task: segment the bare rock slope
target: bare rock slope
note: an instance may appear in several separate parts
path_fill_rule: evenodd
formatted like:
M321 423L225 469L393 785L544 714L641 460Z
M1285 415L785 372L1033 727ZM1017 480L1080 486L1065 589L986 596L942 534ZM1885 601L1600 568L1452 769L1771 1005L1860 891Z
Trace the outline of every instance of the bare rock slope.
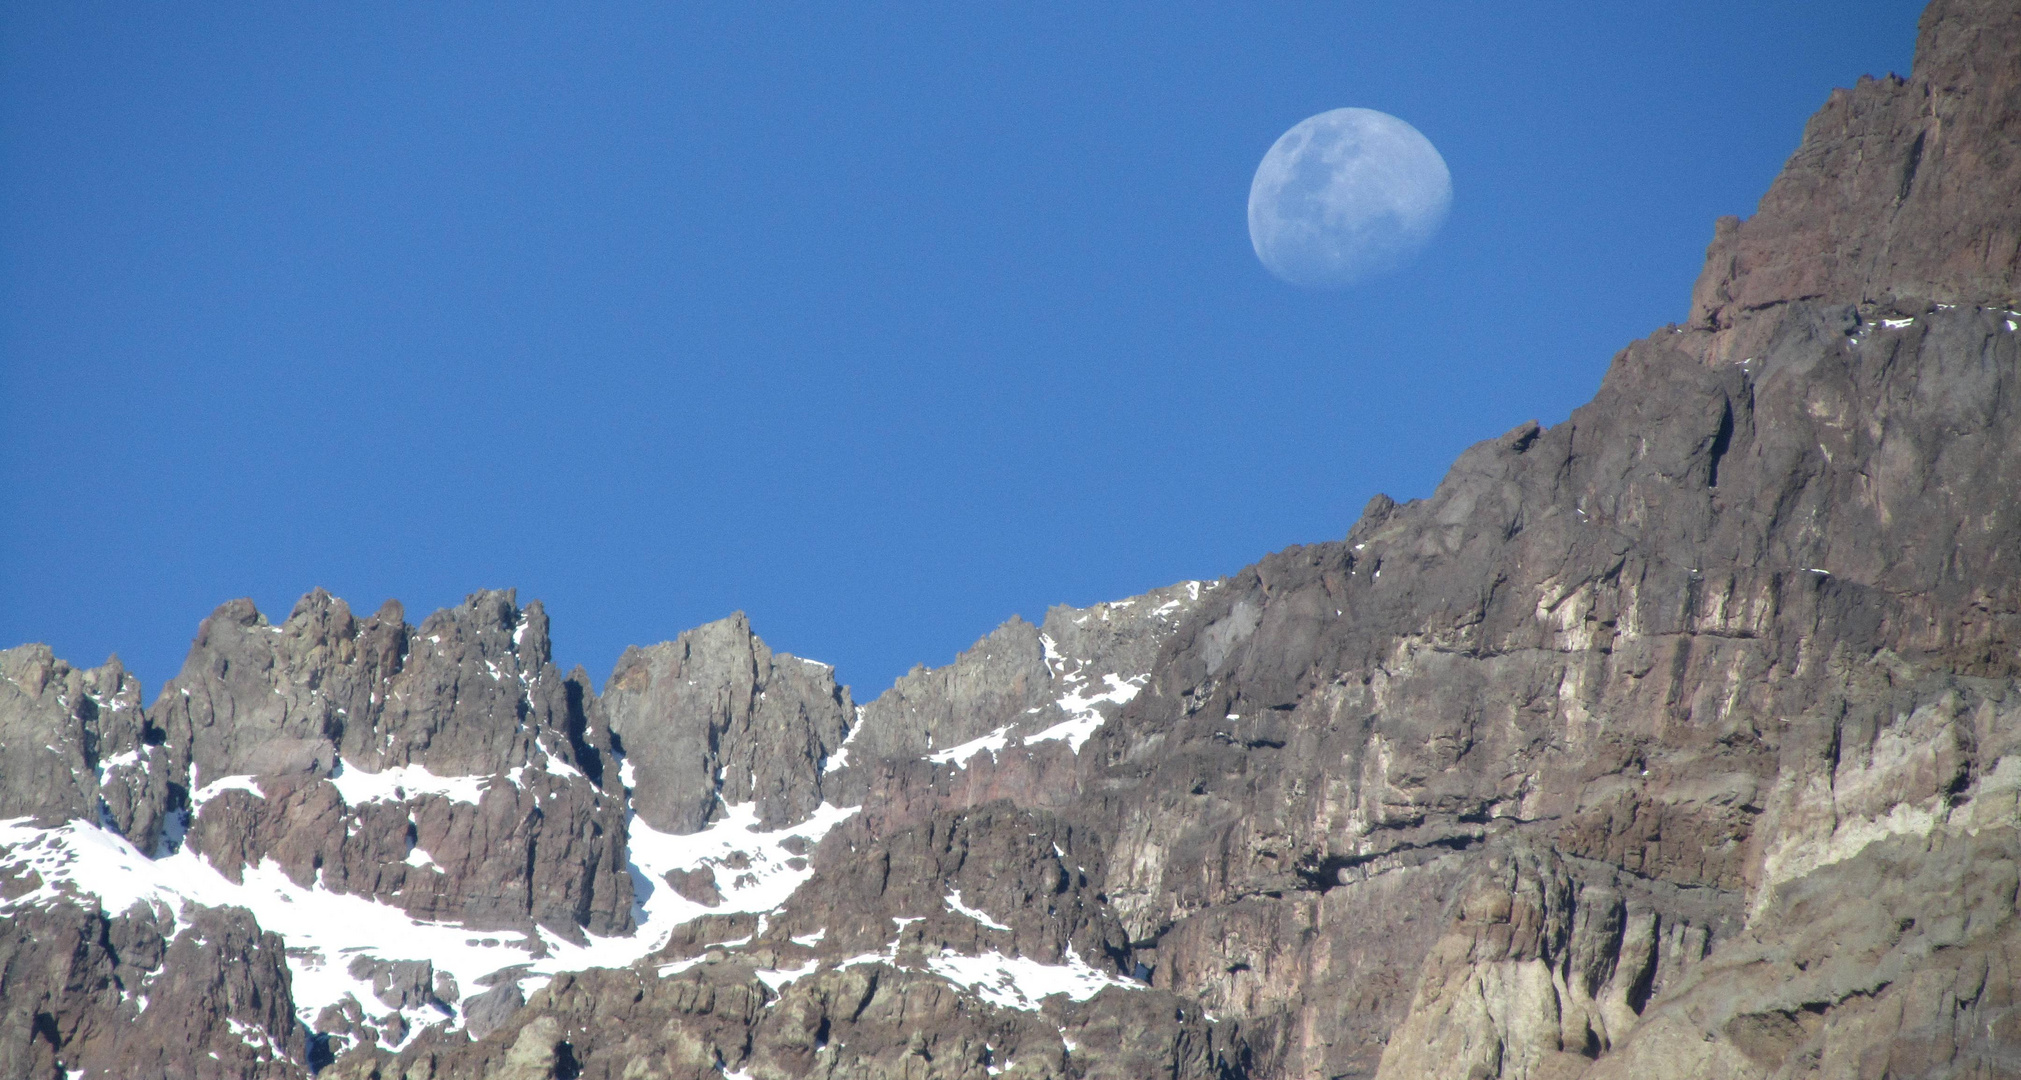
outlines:
M411 627L394 605L365 620L319 591L276 626L240 600L204 621L185 669L149 706L117 661L81 671L30 645L0 655L0 1074L25 1076L687 1078L1216 1078L2009 1077L2021 1066L2021 95L2021 7L1984 0L1936 0L1923 17L1915 72L1834 93L1753 219L1720 223L1688 318L1621 351L1592 402L1552 429L1528 423L1465 452L1431 498L1401 505L1378 495L1343 539L1278 552L1227 578L1005 624L941 669L919 668L860 708L830 667L770 651L739 615L624 654L601 693L552 665L545 612L491 592Z

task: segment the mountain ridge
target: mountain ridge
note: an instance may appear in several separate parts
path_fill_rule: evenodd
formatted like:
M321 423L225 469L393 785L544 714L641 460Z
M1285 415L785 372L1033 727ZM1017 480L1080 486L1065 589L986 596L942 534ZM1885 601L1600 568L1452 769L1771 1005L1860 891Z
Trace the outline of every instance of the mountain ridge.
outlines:
M1426 500L1373 499L1343 540L1286 548L1229 577L1003 624L943 668L918 668L860 707L827 667L769 650L738 615L625 654L601 692L553 665L544 608L485 591L412 627L395 604L364 620L316 590L278 627L238 600L207 617L183 670L148 707L119 664L76 670L36 645L0 653L0 874L0 1071L15 1075L442 1077L1364 1077L2005 1076L2021 1066L2021 476L2021 8L1988 0L1936 0L1923 15L1914 72L1833 93L1753 218L1719 224L1686 321L1632 343L1612 360L1595 399L1552 428L1529 422L1467 450Z

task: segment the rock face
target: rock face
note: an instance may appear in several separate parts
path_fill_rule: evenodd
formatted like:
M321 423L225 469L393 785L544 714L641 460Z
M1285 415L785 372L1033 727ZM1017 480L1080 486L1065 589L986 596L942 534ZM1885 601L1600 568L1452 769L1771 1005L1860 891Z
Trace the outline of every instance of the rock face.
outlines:
M1108 715L1104 707L1129 701L1149 676L1160 648L1200 599L1202 583L1186 583L1121 601L1077 609L1062 605L1052 608L1040 628L1014 616L943 669L916 668L863 709L863 731L850 741L866 759L908 759L947 752L982 737L1016 735L1021 742L1070 741L1077 750L1086 733L1061 725Z
M636 812L650 827L676 833L691 833L720 818L723 805L757 802L760 821L772 828L803 820L823 801L823 773L830 754L841 747L855 708L829 665L772 652L752 632L746 617L741 613L648 648L629 648L617 662L602 699L612 729L625 743Z
M1730 332L1752 314L1797 300L1887 304L1897 301L2014 307L2021 294L2021 98L2021 70L2013 61L2021 47L2021 13L2004 0L1941 0L1923 14L1912 77L1863 78L1852 90L1837 90L1807 127L1802 144L1748 221L1722 218L1694 294L1690 326ZM1723 358L1738 359L1763 338L1721 342Z
M1912 78L1865 81L1828 102L1753 220L1720 224L1687 321L1627 346L1590 403L1550 430L1528 423L1465 452L1431 498L1401 505L1378 495L1343 539L1280 551L1225 579L1005 624L941 669L918 668L859 710L827 666L771 652L739 615L622 656L601 696L552 666L542 608L485 592L412 628L396 606L363 621L319 591L277 627L240 601L205 620L184 671L148 708L118 663L83 672L30 645L0 655L0 1073L9 1075L663 1078L914 1077L1740 1078L2021 1076L2021 470L2021 9L1979 0L1938 0L1925 15Z
M72 904L9 910L0 943L0 1074L23 1077L71 1075L259 1078L296 1076L308 1054L304 1030L294 1016L281 938L263 931L244 910L191 908L180 921L144 904L112 917Z
M46 646L30 645L0 652L0 759L8 763L6 784L0 784L0 818L28 816L50 823L81 819L105 825L137 843L152 847L162 828L171 772L161 730L151 727L141 707L141 688L114 656L103 667L81 671L54 657Z
M227 875L272 858L295 882L390 901L421 919L452 919L480 929L548 929L567 936L628 930L633 896L624 861L624 808L603 786L609 736L588 719L591 695L581 674L565 677L551 665L546 616L537 602L521 611L510 593L476 593L463 605L410 628L394 604L361 623L342 602L319 591L304 598L284 625L272 626L245 600L226 604L203 623L183 672L165 688L150 717L187 756L189 844ZM258 786L233 787L233 777L258 777ZM459 791L444 779L471 778Z

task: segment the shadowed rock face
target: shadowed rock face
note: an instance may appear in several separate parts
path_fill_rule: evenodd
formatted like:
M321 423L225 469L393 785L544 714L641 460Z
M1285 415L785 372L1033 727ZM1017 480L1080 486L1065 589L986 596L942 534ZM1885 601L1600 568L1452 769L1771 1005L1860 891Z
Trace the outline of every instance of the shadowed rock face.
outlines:
M60 1077L69 1069L93 1076L224 1077L247 1080L300 1075L308 1051L304 1033L293 1017L281 938L263 932L244 910L192 908L177 923L142 904L113 917L72 905L11 910L0 930L0 1073L12 1077Z
M1624 348L1593 401L1550 430L1529 423L1466 451L1430 499L1399 505L1378 495L1343 540L1280 551L1228 578L1005 624L943 668L915 670L859 711L828 667L770 652L740 614L621 657L601 697L551 666L542 609L487 592L411 628L394 606L365 621L318 591L277 628L239 601L205 621L184 671L148 710L118 663L79 672L34 645L0 654L1 816L0 899L0 1073L298 1076L312 1060L337 1077L1170 1077L1601 1078L2021 1075L2021 317L2014 288L2021 223L2021 9L1942 0L1925 14L1913 78L1867 81L1830 99L1753 220L1720 225L1688 321ZM310 961L240 908L153 899L105 912L67 861L89 842L103 895L152 866L274 883L305 904L335 895L466 929L494 967L387 940ZM357 988L314 1010L334 969Z

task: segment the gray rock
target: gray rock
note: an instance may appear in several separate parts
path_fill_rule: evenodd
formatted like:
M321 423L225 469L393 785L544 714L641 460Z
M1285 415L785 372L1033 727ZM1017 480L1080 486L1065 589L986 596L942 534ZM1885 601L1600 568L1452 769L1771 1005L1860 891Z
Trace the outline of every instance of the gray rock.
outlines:
M716 907L724 901L716 879L713 867L705 866L695 870L671 870L665 876L667 883L675 892L683 897L706 907Z
M295 1017L281 939L261 930L242 909L186 908L180 927L144 907L111 918L70 904L13 910L0 927L0 1076L61 1076L67 1071L94 1077L152 1076L254 1078L305 1077L306 1038Z
M525 1004L525 998L516 982L506 982L464 1000L462 1009L466 1027L472 1039L482 1040L501 1027Z
M168 752L186 762L193 790L240 773L258 776L263 796L231 790L197 808L187 841L229 877L264 858L276 858L301 885L319 879L329 888L386 900L423 919L457 919L483 929L523 929L538 923L571 938L629 930L634 892L624 863L624 806L614 778L603 775L610 741L581 672L564 677L552 663L546 616L538 601L520 610L511 592L481 592L411 628L393 603L361 623L342 601L318 590L304 597L285 624L273 627L246 601L226 604L204 622L183 672L166 687L148 715L168 736ZM483 796L474 804L422 791L348 806L330 780L341 769L369 773L415 765L438 777L486 777ZM417 847L429 854L433 867L410 866L407 855Z
M2021 70L2007 60L2021 41L2021 14L2003 0L1938 0L1922 15L1913 77L1862 78L1853 89L1834 91L1751 219L1721 218L1694 293L1690 325L1715 331L1713 355L1730 362L1753 354L1765 337L1747 326L1753 313L1802 299L1917 306L1922 302L2021 307L2021 160L2012 151L2021 134Z
M803 821L823 800L823 764L841 746L855 711L846 688L838 685L829 666L772 651L752 633L745 615L738 613L651 647L626 649L607 683L601 702L633 772L633 806L639 817L661 832L692 833L720 815L723 805L757 802L760 822L774 828Z
M455 1001L453 977L449 981L450 994L446 999L437 993L438 974L429 960L398 961L359 956L352 959L347 969L352 977L370 982L373 996L388 1008L396 1010L427 1006L453 1011L447 1003Z
M149 728L141 704L141 687L114 656L99 668L80 670L55 657L45 645L28 645L0 652L0 757L10 764L0 775L0 818L28 816L48 824L77 819L106 824L148 853L154 850L170 805L175 777L168 753L160 746L161 732Z
M369 620L358 621L343 602L318 589L302 598L285 624L272 627L249 601L232 601L205 620L182 672L164 689L150 716L186 754L197 785L234 775L328 775L340 761L367 772L417 764L440 776L499 775L535 761L555 760L593 776L601 773L601 749L581 738L584 720L571 714L571 695L551 661L546 615L537 601L520 610L511 591L473 593L461 607L435 613L417 629L405 624L399 604L390 602Z

